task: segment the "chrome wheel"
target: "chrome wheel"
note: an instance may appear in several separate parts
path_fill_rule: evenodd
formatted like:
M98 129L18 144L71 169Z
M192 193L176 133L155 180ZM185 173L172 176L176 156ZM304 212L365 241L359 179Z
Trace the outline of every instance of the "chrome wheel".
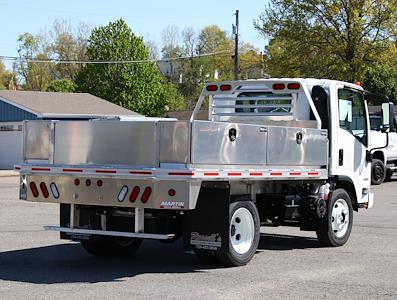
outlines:
M343 237L346 233L349 227L349 207L347 203L344 199L338 199L334 204L332 210L332 217L331 221L333 231L336 237L339 238Z
M243 207L239 207L234 213L231 219L230 228L230 238L231 244L235 252L239 254L244 254L249 251L253 243L255 234L255 225L253 217L250 211Z

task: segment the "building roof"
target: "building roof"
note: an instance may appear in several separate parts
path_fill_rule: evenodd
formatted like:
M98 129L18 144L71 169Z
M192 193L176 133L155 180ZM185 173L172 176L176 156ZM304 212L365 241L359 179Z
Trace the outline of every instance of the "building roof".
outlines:
M141 116L140 114L121 107L103 99L87 93L72 93L50 92L26 91L22 91L0 90L0 100L37 115L38 117L45 118L55 117L59 118L66 117L94 117L129 116Z

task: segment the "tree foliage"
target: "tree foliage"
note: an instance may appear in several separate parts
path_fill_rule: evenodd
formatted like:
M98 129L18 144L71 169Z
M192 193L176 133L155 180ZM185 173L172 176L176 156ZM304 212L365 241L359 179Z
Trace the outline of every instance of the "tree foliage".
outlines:
M365 89L370 91L375 94L384 95L388 97L392 102L396 103L397 97L397 66L388 66L384 64L380 64L370 68L367 73L363 81L363 85ZM382 104L386 100L382 97L373 97L371 104L376 105Z
M49 54L48 49L45 44L44 39L40 36L35 36L29 33L24 33L18 37L19 46L18 51L21 60L18 66L19 74L23 77L24 85L24 89L29 90L33 90L44 91L51 80L50 71L51 67L51 63L42 63L30 62L29 60L35 59L48 60L49 58Z
M67 21L55 20L52 30L48 34L50 37L50 41L47 46L49 50L51 58L70 61L83 61L87 59L85 54L88 42L88 38L90 30L89 26L83 23L81 23L74 27ZM52 66L52 77L55 79L73 79L81 66L80 64L56 64Z
M49 83L46 89L46 91L51 92L69 92L67 93L73 92L76 90L77 86L75 82L70 79L61 79L59 80L55 80Z
M79 90L84 92L88 92L132 110L148 116L160 116L164 114L167 107L171 100L166 97L161 75L155 64L149 63L131 63L123 64L88 64L80 70L76 78ZM124 21L121 19L104 26L95 28L90 35L86 54L89 60L96 61L123 60L132 60L136 61L147 60L149 57L149 52L141 37L136 36Z
M0 90L7 89L15 89L16 87L16 78L14 73L7 70L6 69L4 64L0 59Z
M44 91L52 80L67 79L73 80L81 65L79 64L69 64L41 62L31 62L30 60L35 59L50 60L48 59L67 60L85 60L85 50L87 46L88 32L88 26L82 23L74 27L68 22L56 20L51 30L35 35L28 32L21 34L18 38L18 52L21 59L17 67L17 71L22 79L22 87L26 90L39 90Z
M348 1L344 0L271 0L268 7L255 23L256 27L263 36L271 40L267 50L269 58L268 71L273 76L290 76L325 77L346 80L362 79L368 67L376 63L383 52L389 48L395 37L395 30L397 23L396 1L375 0L377 1L361 0Z

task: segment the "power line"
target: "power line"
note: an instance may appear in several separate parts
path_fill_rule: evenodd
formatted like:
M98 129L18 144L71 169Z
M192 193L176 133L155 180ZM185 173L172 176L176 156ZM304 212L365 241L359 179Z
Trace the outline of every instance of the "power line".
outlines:
M71 60L49 59L34 59L12 56L0 56L0 60L12 61L17 62L15 61L30 63L46 63L69 64L136 64L153 63L174 61L181 60L196 58L212 56L220 56L230 54L233 52L225 50L226 51L222 51L197 55L193 56L184 56L180 57L159 59L145 60L114 60L100 61L78 60Z
M162 19L166 20L170 19L169 17L164 15L162 16L152 16L130 15L124 15L119 16L118 14L106 14L94 13L86 11L66 10L62 10L50 8L46 8L37 6L31 6L22 4L5 2L0 0L0 5L13 7L31 10L46 12L50 12L64 14L89 16L102 17L120 18L121 17L126 18L143 19L147 19L152 21L155 20ZM201 18L203 17L198 15L194 16L182 15L184 16L179 16L171 18L175 19L188 20Z

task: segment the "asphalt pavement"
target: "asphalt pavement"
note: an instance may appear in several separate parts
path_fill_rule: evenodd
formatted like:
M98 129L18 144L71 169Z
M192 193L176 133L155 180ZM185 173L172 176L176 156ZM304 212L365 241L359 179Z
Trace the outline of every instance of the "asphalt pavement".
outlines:
M341 248L322 248L312 232L301 232L296 228L263 228L258 253L247 266L235 268L211 267L200 264L194 255L183 251L181 242L166 244L154 241L145 241L134 258L124 259L103 259L90 256L77 243L60 240L57 233L43 231L42 225L58 224L58 204L31 203L18 200L18 177L0 177L0 299L139 299L143 298L160 299L338 299L397 299L397 179L373 188L375 195L375 208L355 212L353 229L349 242Z

